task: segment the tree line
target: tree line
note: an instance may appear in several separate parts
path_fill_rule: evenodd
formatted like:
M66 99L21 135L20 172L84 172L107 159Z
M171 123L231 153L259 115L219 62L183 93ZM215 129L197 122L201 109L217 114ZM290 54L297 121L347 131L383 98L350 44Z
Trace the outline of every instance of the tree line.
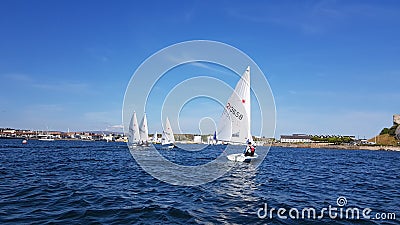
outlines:
M393 125L392 127L388 128L383 128L381 132L380 131L380 135L387 134L389 134L391 136L395 136L395 134L396 130L399 125L397 124Z

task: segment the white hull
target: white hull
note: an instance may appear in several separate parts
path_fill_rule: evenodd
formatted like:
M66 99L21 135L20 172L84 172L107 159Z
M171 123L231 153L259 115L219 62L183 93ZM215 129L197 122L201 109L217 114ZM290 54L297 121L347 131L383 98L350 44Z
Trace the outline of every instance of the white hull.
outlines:
M176 146L172 143L168 144L153 144L156 149L161 150L170 150L176 148Z
M250 162L252 160L257 159L258 155L256 154L253 155L255 156L244 156L243 152L238 154L232 154L227 156L228 160L238 162Z
M132 149L141 149L145 148L150 147L150 144L147 145L143 144L145 145L132 144L134 145L129 145L129 148Z
M40 134L42 135L38 135L38 140L43 141L54 141L54 136L46 134Z
M37 140L44 141L54 141L54 139L39 139Z
M176 146L172 145L168 145L167 147L168 149L172 149Z

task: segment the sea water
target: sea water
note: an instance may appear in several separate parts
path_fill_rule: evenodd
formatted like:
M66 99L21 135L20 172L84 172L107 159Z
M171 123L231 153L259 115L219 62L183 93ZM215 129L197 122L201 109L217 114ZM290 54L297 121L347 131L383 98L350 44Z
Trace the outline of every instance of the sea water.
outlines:
M21 144L21 140L0 140L0 224L87 224L91 223L110 224L326 224L400 224L400 152L280 148L271 148L265 159L258 168L252 164L240 163L226 174L213 182L193 187L174 186L155 179L141 168L132 157L125 143L66 141L43 142L30 139L26 145ZM214 154L207 154L202 151L178 154L174 149L163 155L194 162L206 162L212 159L221 146L214 146L210 151ZM345 212L349 208L362 210L370 208L370 218L346 218ZM302 217L302 209L315 209L317 217ZM332 215L321 209L336 208ZM386 219L375 219L377 215L386 215Z

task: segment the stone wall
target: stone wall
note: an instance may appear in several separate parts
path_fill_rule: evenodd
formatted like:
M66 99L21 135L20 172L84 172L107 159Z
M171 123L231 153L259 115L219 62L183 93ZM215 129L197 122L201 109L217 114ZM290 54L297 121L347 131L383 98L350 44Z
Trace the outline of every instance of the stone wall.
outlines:
M393 124L400 124L400 114L395 114L397 115L393 115Z

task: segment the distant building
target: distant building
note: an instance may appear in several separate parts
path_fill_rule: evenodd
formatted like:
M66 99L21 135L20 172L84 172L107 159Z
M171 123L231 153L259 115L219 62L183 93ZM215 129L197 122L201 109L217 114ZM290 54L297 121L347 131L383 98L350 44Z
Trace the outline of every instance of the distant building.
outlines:
M400 125L400 114L397 114L393 115L393 124L395 125L397 125L395 124Z
M5 128L6 129L1 129L0 132L0 136L5 137L16 137L17 133L16 135L16 131L15 129Z
M281 135L280 142L283 143L308 143L312 142L311 138L313 138L309 135L303 134L295 134L291 135Z
M257 146L261 146L270 144L275 142L275 138L267 138L263 136L264 137L254 136L253 135L253 140L255 145Z
M92 140L98 141L102 140L103 136L102 134L92 134L94 135L90 135L92 136Z
M16 132L16 130L14 129L6 129L1 131L3 132L1 133L8 134L15 134Z
M201 136L197 135L199 136L194 136L193 142L196 143L201 143L202 141L202 140Z
M400 140L400 125L399 125L396 130L395 134L397 139Z

